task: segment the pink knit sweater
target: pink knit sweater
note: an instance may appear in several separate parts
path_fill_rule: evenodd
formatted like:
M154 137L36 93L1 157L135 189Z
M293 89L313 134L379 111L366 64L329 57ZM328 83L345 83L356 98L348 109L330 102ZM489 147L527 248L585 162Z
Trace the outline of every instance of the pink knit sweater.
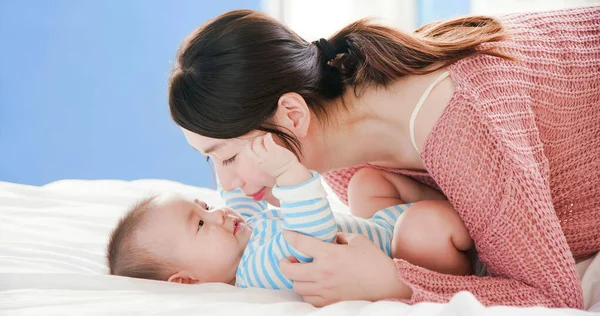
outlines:
M519 61L513 62L489 56L476 56L463 59L448 68L456 86L454 95L426 141L420 158L429 173L392 170L410 176L443 191L459 213L475 242L481 260L487 264L489 277L443 275L411 264L402 260L396 260L398 277L414 290L409 303L425 301L446 302L458 291L471 291L484 305L508 305L582 308L582 290L575 268L575 258L582 258L600 250L600 6L549 12L512 15L501 18L502 23L512 34L511 39L499 45ZM335 171L324 176L345 203L348 180L360 167Z

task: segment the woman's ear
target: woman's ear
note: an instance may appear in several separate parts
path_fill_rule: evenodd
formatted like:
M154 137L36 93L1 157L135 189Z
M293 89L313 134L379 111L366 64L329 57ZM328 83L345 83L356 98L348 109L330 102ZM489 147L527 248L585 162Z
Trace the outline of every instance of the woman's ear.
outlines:
M277 124L291 131L296 137L301 138L305 137L307 135L311 118L311 113L307 104L303 97L296 93L290 92L291 93L286 93L281 96L278 101L278 107L274 117Z
M199 283L199 280L195 279L192 275L192 274L187 271L180 271L170 276L168 280L170 282L186 284L194 284Z

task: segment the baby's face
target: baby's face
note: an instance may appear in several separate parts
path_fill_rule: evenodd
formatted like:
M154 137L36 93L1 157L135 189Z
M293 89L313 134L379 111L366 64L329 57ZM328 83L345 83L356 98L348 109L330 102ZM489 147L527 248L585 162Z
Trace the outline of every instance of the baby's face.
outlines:
M167 258L175 264L172 275L169 281L185 283L202 283L211 282L232 283L235 279L237 267L252 232L240 215L228 208L210 209L204 202L196 200L192 201L179 197L169 197L159 204L149 216L143 239L151 242L150 246L155 245L154 249L160 249L161 244L166 246Z

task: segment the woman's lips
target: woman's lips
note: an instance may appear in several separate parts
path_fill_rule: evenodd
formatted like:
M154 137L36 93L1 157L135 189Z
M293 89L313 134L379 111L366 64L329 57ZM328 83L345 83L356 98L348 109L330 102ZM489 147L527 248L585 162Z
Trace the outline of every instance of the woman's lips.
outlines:
M249 195L251 198L257 201L258 201L262 200L265 194L266 189L264 186L262 189L255 193L251 195Z

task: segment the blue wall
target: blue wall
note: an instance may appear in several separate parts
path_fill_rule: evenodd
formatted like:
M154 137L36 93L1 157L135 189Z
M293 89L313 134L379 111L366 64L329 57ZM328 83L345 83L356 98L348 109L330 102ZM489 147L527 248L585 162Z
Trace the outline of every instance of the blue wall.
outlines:
M125 179L154 178L169 179L200 186L212 186L210 171L200 155L190 149L180 131L170 120L166 97L168 73L177 47L186 34L208 19L226 11L241 8L259 9L259 0L211 1L188 0L184 1L105 0L37 0L0 0L0 181L40 185L60 179Z

